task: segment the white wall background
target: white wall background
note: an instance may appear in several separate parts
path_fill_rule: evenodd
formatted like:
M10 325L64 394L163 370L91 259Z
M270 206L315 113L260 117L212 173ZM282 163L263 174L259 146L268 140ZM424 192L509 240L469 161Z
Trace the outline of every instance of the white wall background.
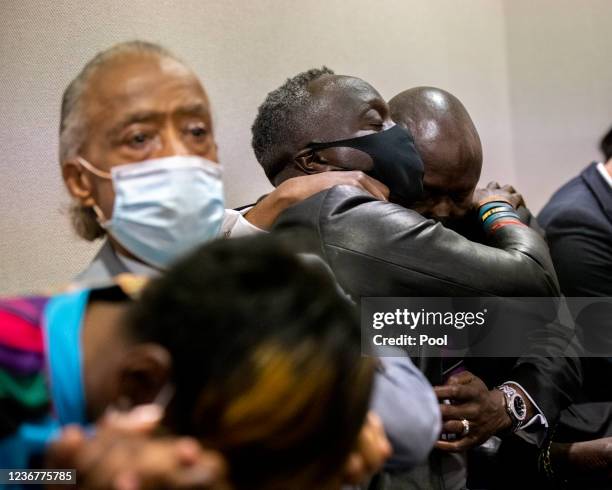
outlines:
M540 209L559 185L593 160L603 159L597 150L601 138L612 125L612 0L508 0L503 2L507 29L508 68L510 75L510 100L515 169L518 187L525 190L531 208Z
M266 93L297 72L325 64L340 73L363 77L388 98L411 86L428 84L442 87L456 94L468 108L481 134L485 153L484 182L493 179L518 184L533 209L538 210L552 191L596 156L596 141L612 122L612 67L609 62L612 33L607 24L612 14L612 2L605 0L564 1L492 0L254 0L155 0L60 1L0 0L0 294L26 292L63 284L87 264L98 245L83 243L72 233L66 212L68 200L60 176L57 155L57 133L61 92L91 56L114 43L138 38L162 43L188 62L203 79L213 104L217 137L226 171L226 196L229 207L249 202L270 189L250 150L250 125Z

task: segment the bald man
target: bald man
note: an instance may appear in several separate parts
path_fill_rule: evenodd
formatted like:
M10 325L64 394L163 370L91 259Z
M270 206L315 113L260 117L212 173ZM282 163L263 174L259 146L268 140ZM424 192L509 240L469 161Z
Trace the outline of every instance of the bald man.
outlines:
M483 242L485 238L480 227L475 227L473 200L473 196L481 174L483 156L480 138L472 119L460 100L450 93L438 88L424 86L408 89L393 97L389 102L392 117L394 121L409 129L414 136L416 146L424 161L423 196L410 207L423 215L438 221L471 239ZM522 197L519 193L517 211L523 221L542 235L541 229L534 218L525 206ZM507 185L502 188L510 192L516 192L512 186Z
M482 150L478 133L469 114L461 102L454 95L435 87L415 87L402 92L390 100L389 104L394 121L408 128L415 137L415 143L424 162L423 197L412 206L424 215L441 222L473 240L483 241L484 237L478 227L473 226L472 197L479 179L482 166ZM605 480L604 469L612 459L610 452L612 438L573 443L567 441L584 441L589 432L592 438L609 435L612 418L610 404L600 403L590 405L578 404L572 405L562 413L554 438L565 442L552 444L549 451L557 467L564 468L564 478L572 477L580 488L586 488L584 478L588 473L591 483L599 484ZM528 448L519 444L517 448L503 449L503 458L511 458L516 465L517 449L525 456L531 455L531 466L535 468L535 453ZM518 210L524 222L541 233L541 229L525 206L521 205ZM604 388L596 375L586 381ZM535 476L526 470L523 475L527 478Z
M478 218L473 203L473 196L481 175L483 155L479 134L467 110L458 98L448 92L438 88L423 86L406 90L393 97L389 102L392 120L408 129L414 136L416 146L423 160L424 169L423 184L423 195L410 207L423 215L434 220L472 240L481 243L486 243L486 237L481 227L477 226ZM490 465L481 465L470 468L468 484L478 484L483 477L480 473L488 471ZM487 372L487 361L469 359L464 363L468 368L477 372ZM525 210L522 196L518 195L517 211L522 215L529 214ZM503 186L506 191L515 192L512 186Z
M434 218L445 224L464 217L473 207L472 197L480 177L482 165L482 149L480 139L472 120L463 105L457 98L445 91L430 87L418 87L401 92L389 101L392 119L410 130L414 137L416 146L424 162L423 196L410 207L427 217Z

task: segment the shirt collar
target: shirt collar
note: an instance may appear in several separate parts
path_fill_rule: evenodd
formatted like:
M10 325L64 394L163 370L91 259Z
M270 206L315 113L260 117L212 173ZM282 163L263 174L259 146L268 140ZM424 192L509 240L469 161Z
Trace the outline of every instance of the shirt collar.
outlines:
M86 416L86 405L83 374L82 346L81 339L84 318L90 290L84 289L53 297L46 306L44 318L44 331L51 397L55 414L61 425L72 424L86 425L87 421Z
M127 257L115 251L116 255L119 260L125 267L127 271L138 276L154 277L160 274L160 271L150 266L143 263Z
M597 165L597 169L603 178L608 184L612 189L612 177L607 170L604 164L604 163L599 162Z

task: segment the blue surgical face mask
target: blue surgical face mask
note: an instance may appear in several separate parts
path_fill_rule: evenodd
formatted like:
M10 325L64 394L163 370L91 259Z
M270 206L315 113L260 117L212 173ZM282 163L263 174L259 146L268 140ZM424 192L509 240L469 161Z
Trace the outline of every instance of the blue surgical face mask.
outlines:
M223 189L220 166L202 157L178 155L112 167L110 174L95 167L83 158L78 159L81 165L98 177L112 180L115 194L112 217L107 220L98 206L94 206L100 225L127 250L142 261L159 269L165 269L174 261L198 246L217 237L224 217Z

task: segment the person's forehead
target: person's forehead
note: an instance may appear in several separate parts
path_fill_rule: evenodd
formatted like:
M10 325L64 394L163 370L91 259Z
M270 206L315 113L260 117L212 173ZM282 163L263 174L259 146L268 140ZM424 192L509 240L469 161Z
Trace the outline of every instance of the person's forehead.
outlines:
M374 88L362 80L353 77L330 75L326 75L311 83L308 88L312 96L308 112L312 122L305 136L305 143L312 141L331 141L350 137L359 130L366 115L374 109L383 118L388 117L388 110L385 102Z
M466 130L465 126L459 125L447 112L435 117L430 114L412 120L411 131L424 162L424 185L431 187L467 188L475 186L480 176L481 164L477 156L479 143L473 137L472 133Z
M99 68L91 77L86 95L86 103L93 112L104 111L108 116L133 111L164 111L171 110L173 106L201 104L207 109L209 105L207 95L197 77L186 67L175 60L148 55L138 56L131 55L117 60Z
M470 164L464 161L448 158L438 155L437 159L424 157L424 177L423 184L427 188L451 192L471 191L476 185L479 178L480 172L475 164Z
M328 104L341 104L348 108L357 107L375 101L384 101L379 93L368 83L358 78L348 76L330 75L324 75L310 84L309 89L312 95L316 98Z

